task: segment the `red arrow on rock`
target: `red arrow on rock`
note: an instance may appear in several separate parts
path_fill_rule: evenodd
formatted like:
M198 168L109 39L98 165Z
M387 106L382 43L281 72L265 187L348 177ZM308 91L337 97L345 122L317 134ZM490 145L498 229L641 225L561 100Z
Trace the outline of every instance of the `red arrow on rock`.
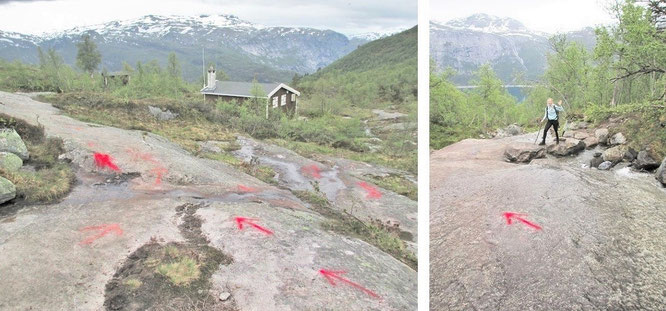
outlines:
M101 153L94 152L94 158L95 162L98 167L103 168L107 167L115 171L120 171L120 170L113 162L113 160L110 155Z
M336 286L336 279L343 282L364 292L370 296L374 298L381 299L381 297L372 291L339 275L340 274L345 274L347 271L336 271L330 270L322 269L318 272L323 275L331 285Z
M267 235L272 235L273 233L272 231L256 224L252 221L257 221L257 219L250 218L244 217L236 217L234 218L238 226L238 229L241 230L243 229L243 224L245 223L253 227L263 233Z
M521 217L525 217L528 215L512 212L504 212L503 215L504 216L506 220L508 225L512 225L512 220L515 219L519 221L528 226L537 230L541 230L542 228L538 225L527 220Z
M114 233L118 236L122 235L123 231L118 224L105 224L98 226L87 226L79 230L83 232L88 231L100 231L100 233L96 235L87 238L79 243L80 244L88 245L100 238L105 236L110 233Z

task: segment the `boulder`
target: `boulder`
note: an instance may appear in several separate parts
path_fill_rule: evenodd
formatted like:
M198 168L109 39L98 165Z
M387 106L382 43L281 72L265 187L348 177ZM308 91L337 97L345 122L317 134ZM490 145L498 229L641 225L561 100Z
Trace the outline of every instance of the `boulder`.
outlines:
M584 121L575 122L577 121L575 121L567 122L567 123L564 129L564 130L569 131L567 130L572 130L585 129L588 127L588 123Z
M23 160L27 160L29 158L29 154L26 145L18 134L14 129L0 129L0 152L8 152L12 153L16 155Z
M589 137L590 135L588 133L584 132L574 132L573 134L573 138L580 140L583 140Z
M592 159L590 161L589 167L597 167L602 163L604 162L603 158L601 157L601 153L596 153Z
M639 152L634 162L634 168L642 170L646 170L650 171L655 169L659 167L660 163L656 160L654 158L650 153L648 150L643 150Z
M655 178L664 186L666 186L666 158L664 158L656 172Z
M595 136L600 144L606 145L608 142L609 130L604 128L599 129L595 130Z
M13 183L6 179L0 176L0 204L4 203L15 198L16 194L16 189Z
M12 153L6 152L0 152L0 168L1 168L8 171L16 171L20 169L22 167L23 163L22 159L20 158L16 155Z
M525 163L529 163L532 159L539 158L543 158L545 155L545 149L541 146L532 145L528 144L515 144L508 146L505 150L504 155L507 161L512 162Z
M599 144L599 142L597 138L593 136L591 136L586 138L582 141L584 142L587 149L591 149L595 147Z
M200 151L206 153L221 153L222 149L216 142L212 141L207 141L203 142L198 142L198 143L200 147Z
M148 106L148 107L150 114L157 118L160 121L164 121L173 119L177 117L179 115L176 113L174 113L169 110L168 109L163 111L163 110L158 107L150 106Z
M564 156L576 154L581 151L585 149L585 142L572 138L565 141L562 141L558 144L549 145L547 148L547 152L556 156Z
M602 157L604 161L608 161L613 163L617 163L622 161L628 149L624 146L616 146L614 147L608 148L608 149L604 151Z
M504 130L507 135L513 136L522 134L523 132L522 128L516 124L512 124L508 126L504 129Z
M624 154L623 161L630 162L634 161L636 158L638 154L633 148L629 147L630 148L627 148Z
M519 126L516 124L512 124L502 129L497 129L495 133L494 132L494 137L496 137L500 138L513 136L522 134L523 133L523 129Z
M622 133L615 133L609 140L609 144L612 145L619 145L626 144L627 140L626 139Z
M607 161L605 161L600 164L599 163L598 169L601 170L608 170L613 166L613 162Z

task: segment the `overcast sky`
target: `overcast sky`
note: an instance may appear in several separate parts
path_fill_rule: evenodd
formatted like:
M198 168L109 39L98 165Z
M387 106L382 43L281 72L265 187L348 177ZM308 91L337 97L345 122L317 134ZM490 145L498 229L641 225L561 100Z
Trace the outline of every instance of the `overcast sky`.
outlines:
M110 21L134 18L150 14L166 15L232 14L250 22L271 26L291 26L330 29L347 34L374 32L393 32L409 28L417 24L417 0L243 0L239 1L217 0L113 0L48 0L44 1L22 0L0 0L0 30L34 34L64 30L75 26L99 24Z
M465 17L477 13L484 13L501 17L510 17L520 21L531 29L551 33L562 32L581 29L587 26L594 26L600 24L608 24L614 21L607 9L612 0L495 0L465 0L461 1L449 0L430 0L431 20L440 21L447 21L451 19Z

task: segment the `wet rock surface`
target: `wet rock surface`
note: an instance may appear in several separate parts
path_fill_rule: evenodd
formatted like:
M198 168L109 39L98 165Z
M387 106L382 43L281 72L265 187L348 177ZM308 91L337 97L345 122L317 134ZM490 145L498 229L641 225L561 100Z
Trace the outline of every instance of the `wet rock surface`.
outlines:
M660 186L651 174L636 172L625 166L611 171L590 170L588 164L598 150L583 151L576 157L535 159L528 165L517 165L505 162L503 152L507 145L518 143L534 143L534 133L510 138L487 140L464 140L431 154L430 249L430 280L431 310L661 310L666 303L666 249L666 229L663 225L666 220L666 190ZM504 212L521 213L525 220L540 226L540 231L517 220L508 225Z
M399 223L399 228L409 236L408 242L415 246L417 239L417 203L409 198L371 184L361 178L364 174L389 175L397 171L357 162L342 159L328 158L323 158L317 161L303 157L287 149L264 143L245 137L239 137L237 142L242 148L232 153L240 159L249 162L254 158L260 164L272 167L277 173L278 184L285 189L300 190L320 192L324 194L332 206L369 222L376 219L384 223L393 221Z
M63 138L66 152L62 157L70 160L77 169L77 185L62 202L36 206L0 207L0 227L0 269L3 280L0 284L0 309L100 310L111 307L110 300L114 290L108 291L107 284L116 284L115 288L135 287L138 283L125 276L162 277L146 265L150 254L163 254L170 245L203 263L210 262L197 256L210 253L201 249L209 247L228 255L234 262L222 261L211 273L207 283L190 302L177 305L201 308L202 304L250 310L356 309L363 310L415 310L417 303L417 282L416 271L376 247L361 240L333 232L323 225L329 221L288 191L269 185L220 162L195 157L162 137L152 134L84 123L59 114L57 109L24 96L0 92L0 111L35 124L37 115L47 134ZM319 272L320 268L348 272L342 276L378 295L379 299L341 281L332 286ZM121 172L96 166L94 152L108 155ZM266 235L247 223L241 230L234 217L246 217L271 230L272 235ZM225 292L230 294L228 301L219 301L219 295ZM132 311L133 304L113 304ZM135 296L125 296L129 303ZM182 206L198 206L192 210ZM137 269L128 268L134 262Z

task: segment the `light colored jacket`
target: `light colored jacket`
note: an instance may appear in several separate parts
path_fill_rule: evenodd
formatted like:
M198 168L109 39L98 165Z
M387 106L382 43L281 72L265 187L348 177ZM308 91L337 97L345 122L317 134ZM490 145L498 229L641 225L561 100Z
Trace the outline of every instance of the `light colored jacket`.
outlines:
M562 111L564 110L562 106L554 105L551 107L547 106L545 110L544 118L540 121L542 122L547 119L550 120L557 120L558 118L558 112Z

